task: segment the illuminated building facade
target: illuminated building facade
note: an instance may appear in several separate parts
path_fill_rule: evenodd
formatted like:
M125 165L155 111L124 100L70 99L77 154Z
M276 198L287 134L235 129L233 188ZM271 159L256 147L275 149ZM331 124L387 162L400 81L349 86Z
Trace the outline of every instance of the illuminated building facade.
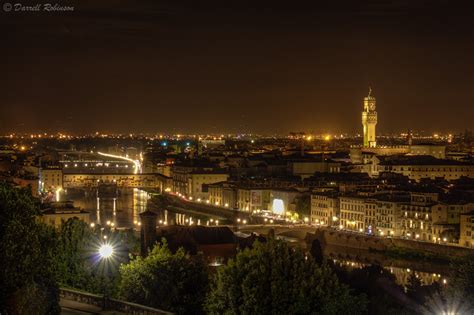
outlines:
M376 99L371 94L372 90L369 88L368 96L364 98L364 109L362 113L363 137L363 146L366 147L372 147L370 148L376 147L376 128L377 120L376 103Z
M282 189L272 189L270 193L270 205L269 209L275 214L281 215L285 215L289 211L296 211L296 201L295 199L301 195L296 189L289 189L291 188L286 189L280 188Z
M460 236L459 245L467 247L474 248L474 211L472 211L468 213L464 213L460 215Z
M339 219L339 198L337 194L333 192L316 192L311 194L311 223L314 224L328 226L335 225L339 225L338 221Z
M67 201L65 202L57 202L51 203L49 208L42 210L41 216L37 217L39 221L48 225L58 228L67 221L72 218L76 218L88 224L90 223L90 213L79 208L74 206L72 202Z
M58 189L61 189L63 185L63 172L61 168L43 168L45 169L40 169L40 190L49 191L54 191Z
M208 187L209 195L209 199L211 204L223 207L228 207L233 209L237 208L237 189L234 184L227 182L219 182L221 183L209 184Z
M362 232L366 230L365 221L365 199L359 196L349 197L344 196L344 197L339 198L340 210L340 224L344 229L357 231Z
M268 209L270 201L270 189L258 187L253 188L249 187L239 187L237 190L237 206L239 210L245 211L249 211L249 212L257 210Z

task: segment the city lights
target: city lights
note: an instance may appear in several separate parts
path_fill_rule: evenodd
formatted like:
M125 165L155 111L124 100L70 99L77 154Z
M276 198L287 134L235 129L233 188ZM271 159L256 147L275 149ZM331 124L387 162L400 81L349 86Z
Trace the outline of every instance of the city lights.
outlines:
M473 314L472 286L474 239L474 198L473 49L474 11L466 1L358 1L295 2L203 2L151 1L142 6L123 0L105 4L95 1L70 3L73 12L22 12L47 11L44 6L3 2L2 77L0 128L0 230L2 257L2 314L159 312L170 314L289 314L324 313L376 314Z

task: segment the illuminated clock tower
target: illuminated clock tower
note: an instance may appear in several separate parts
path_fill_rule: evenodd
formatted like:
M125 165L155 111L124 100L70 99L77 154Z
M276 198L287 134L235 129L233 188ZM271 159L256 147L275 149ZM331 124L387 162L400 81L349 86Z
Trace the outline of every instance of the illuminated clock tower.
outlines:
M376 99L371 95L372 91L369 86L369 91L368 96L364 98L364 106L362 114L363 136L363 147L376 147L376 128L377 120L376 103Z

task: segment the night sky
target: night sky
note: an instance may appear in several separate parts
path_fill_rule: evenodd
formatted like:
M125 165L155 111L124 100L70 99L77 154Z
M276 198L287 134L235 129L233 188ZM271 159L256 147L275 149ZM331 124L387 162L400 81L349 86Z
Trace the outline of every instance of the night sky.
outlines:
M409 128L419 131L455 132L474 127L474 12L467 1L406 0L400 1L212 1L199 0L187 1L92 1L80 0L57 3L73 5L75 12L0 12L0 133L19 132L123 132L213 133L228 132L284 134L290 131L323 132L360 132L362 101L370 85L377 100L379 119L378 129L382 132L401 132Z

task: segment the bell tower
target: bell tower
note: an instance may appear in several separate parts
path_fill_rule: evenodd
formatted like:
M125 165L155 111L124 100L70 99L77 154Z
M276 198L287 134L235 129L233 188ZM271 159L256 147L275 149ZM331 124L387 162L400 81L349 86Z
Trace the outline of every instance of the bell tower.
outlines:
M377 120L376 103L376 99L372 95L372 90L369 86L368 96L364 98L363 110L362 114L363 136L363 147L376 147L376 128Z

